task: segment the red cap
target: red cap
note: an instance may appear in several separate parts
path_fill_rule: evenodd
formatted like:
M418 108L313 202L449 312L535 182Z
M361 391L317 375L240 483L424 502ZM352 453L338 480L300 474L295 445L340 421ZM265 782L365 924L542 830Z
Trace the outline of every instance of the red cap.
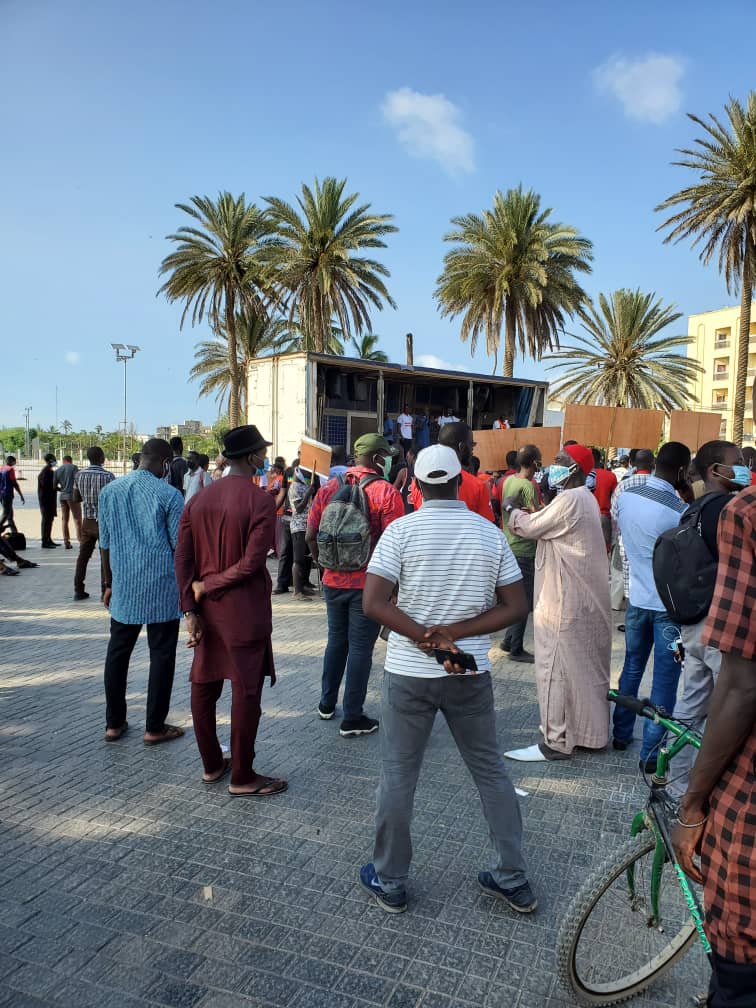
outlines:
M563 450L573 458L586 476L594 469L595 463L591 450L584 446L578 444L566 446Z

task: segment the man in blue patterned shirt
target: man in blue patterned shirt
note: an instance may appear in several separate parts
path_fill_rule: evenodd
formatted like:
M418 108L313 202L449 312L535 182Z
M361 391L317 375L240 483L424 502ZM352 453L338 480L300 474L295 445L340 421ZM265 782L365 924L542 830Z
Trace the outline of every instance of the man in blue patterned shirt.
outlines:
M142 449L139 468L107 485L99 496L99 531L104 583L103 602L111 614L110 638L105 665L106 727L105 740L110 742L119 740L128 728L126 717L126 685L130 658L143 624L147 625L150 662L144 743L151 746L176 739L184 734L183 729L166 723L173 683L180 616L179 596L174 571L174 556L183 501L181 493L166 480L173 453L167 441L156 438L147 441Z

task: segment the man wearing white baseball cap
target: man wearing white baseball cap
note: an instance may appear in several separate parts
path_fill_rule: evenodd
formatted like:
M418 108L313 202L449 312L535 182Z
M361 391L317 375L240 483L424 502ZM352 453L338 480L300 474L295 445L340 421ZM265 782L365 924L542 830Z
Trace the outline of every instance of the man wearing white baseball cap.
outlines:
M522 851L522 822L517 798L497 745L494 703L489 660L490 634L522 619L528 610L520 570L504 536L493 523L468 509L458 498L461 466L457 453L450 447L436 444L418 453L414 474L423 496L422 508L392 523L383 533L369 563L363 599L364 613L390 629L385 669L381 723L381 777L377 795L376 834L373 861L361 867L360 882L386 912L400 913L407 909L406 886L412 852L410 828L415 790L426 745L438 710L442 712L479 792L497 856L492 869L478 873L478 883L486 894L502 900L519 913L531 913L538 905L528 882ZM391 601L398 584L398 599Z

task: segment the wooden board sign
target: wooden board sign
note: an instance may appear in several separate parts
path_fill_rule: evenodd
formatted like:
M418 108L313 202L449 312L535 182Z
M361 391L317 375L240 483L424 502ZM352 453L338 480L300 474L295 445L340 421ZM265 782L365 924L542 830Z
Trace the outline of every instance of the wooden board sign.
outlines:
M303 436L299 450L300 468L308 472L314 472L319 476L327 480L329 476L332 450L330 446L307 437Z
M574 440L581 444L601 448L619 447L656 449L662 436L664 413L659 410L633 409L618 407L596 406L568 403L565 409L564 440Z
M694 455L699 447L709 441L719 440L722 416L718 413L687 411L671 411L670 416L670 440L680 442L688 446Z
M504 430L493 430L489 429L473 431L473 438L476 443L473 453L480 459L482 471L506 470L506 456L508 452L514 450L518 451L527 444L535 444L540 450L544 464L550 464L561 447L561 427L527 427Z

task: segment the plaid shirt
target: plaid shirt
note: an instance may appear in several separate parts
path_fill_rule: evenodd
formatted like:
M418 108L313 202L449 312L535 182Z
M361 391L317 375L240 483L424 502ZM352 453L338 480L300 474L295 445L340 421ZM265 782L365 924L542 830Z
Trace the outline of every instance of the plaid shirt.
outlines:
M756 964L756 803L754 799L754 767L756 763L756 729L755 725L742 749L712 792L707 827L703 837L701 857L705 882L704 895L707 908L707 934L716 953L733 962ZM756 489L745 489L722 510L718 532L719 561L715 591L702 636L703 643L751 661L756 660L756 622L753 614L756 607Z
M116 478L111 472L98 465L90 465L87 469L78 471L75 477L75 487L79 492L82 499L82 518L98 521L98 504L99 496L103 488Z

